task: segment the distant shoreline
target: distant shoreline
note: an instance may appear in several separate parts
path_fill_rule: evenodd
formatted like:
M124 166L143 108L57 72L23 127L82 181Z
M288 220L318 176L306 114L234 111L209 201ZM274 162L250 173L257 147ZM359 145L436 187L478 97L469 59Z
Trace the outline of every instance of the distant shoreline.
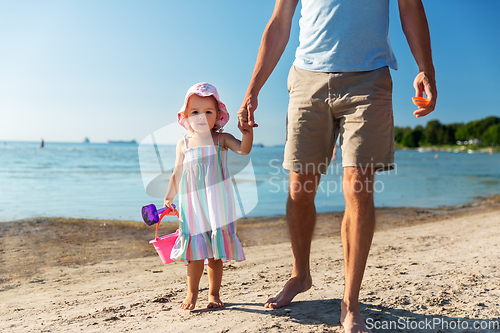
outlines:
M416 151L420 150L427 151L433 151L454 152L456 149L459 152L466 152L470 150L478 152L488 153L491 149L493 153L500 153L500 146L496 147L477 147L473 145L461 145L431 146L407 147L402 146L395 141L395 151ZM71 141L67 142L51 141L45 141L45 145L50 144L76 144L89 145L96 144L100 145L115 144L134 144L139 145L140 143L135 140L119 140L115 141L111 140L100 142L75 142ZM40 145L40 141L18 141L0 140L0 144L18 143ZM252 146L255 148L269 148L284 147L284 144L275 144L271 145L259 143ZM175 146L175 144L171 144L157 143L161 146Z
M449 146L423 146L411 148L409 147L403 147L399 145L396 145L395 151L411 151L428 152L432 151L441 152L466 153L472 151L478 153L490 153L490 151L493 153L500 153L500 147L496 147L480 148L472 146L459 145Z

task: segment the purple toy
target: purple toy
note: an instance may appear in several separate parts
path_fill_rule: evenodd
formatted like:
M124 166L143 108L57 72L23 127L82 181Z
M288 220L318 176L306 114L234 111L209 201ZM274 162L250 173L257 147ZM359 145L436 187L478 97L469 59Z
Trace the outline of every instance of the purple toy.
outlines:
M164 207L157 210L155 205L154 204L150 204L142 207L142 213L143 221L144 221L146 225L151 226L151 225L159 223L160 219L161 219L160 215L177 215L178 217L178 213L174 204L173 209L168 207Z

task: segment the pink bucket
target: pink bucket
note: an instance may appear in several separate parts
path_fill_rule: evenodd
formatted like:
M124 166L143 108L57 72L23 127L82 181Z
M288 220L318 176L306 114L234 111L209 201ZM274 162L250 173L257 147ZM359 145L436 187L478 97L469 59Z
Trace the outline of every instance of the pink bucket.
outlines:
M169 234L158 238L158 228L162 219L165 215L170 214L169 210L165 210L160 216L156 228L155 238L148 243L152 244L155 248L163 263L166 264L174 262L170 257L173 247L179 235L179 229L177 229L175 233ZM173 213L179 217L178 212L174 208Z
M154 246L163 263L166 264L174 262L170 257L173 247L177 239L179 234L179 229L175 233L169 234L161 237L157 237L149 242L151 244Z

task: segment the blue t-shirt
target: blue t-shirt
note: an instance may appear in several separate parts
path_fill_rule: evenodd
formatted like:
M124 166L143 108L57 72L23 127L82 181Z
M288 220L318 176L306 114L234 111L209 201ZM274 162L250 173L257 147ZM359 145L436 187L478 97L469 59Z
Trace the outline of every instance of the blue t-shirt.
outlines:
M299 45L296 51L296 58L293 65L305 70L324 72L352 72L372 70L387 66L397 70L397 62L390 45L388 34L389 24L389 0L302 0L301 17L299 21L300 28Z

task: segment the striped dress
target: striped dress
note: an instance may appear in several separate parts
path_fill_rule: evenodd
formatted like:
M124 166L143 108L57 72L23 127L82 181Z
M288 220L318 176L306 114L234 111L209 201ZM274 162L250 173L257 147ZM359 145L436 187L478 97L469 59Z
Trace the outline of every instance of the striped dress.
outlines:
M231 181L227 167L227 150L218 144L198 147L186 148L184 153L183 172L179 185L179 207L180 233L171 253L171 258L178 261L182 260L188 262L194 260L202 260L210 258L221 259L225 262L233 260L240 261L246 259L240 242L236 234L236 213Z

